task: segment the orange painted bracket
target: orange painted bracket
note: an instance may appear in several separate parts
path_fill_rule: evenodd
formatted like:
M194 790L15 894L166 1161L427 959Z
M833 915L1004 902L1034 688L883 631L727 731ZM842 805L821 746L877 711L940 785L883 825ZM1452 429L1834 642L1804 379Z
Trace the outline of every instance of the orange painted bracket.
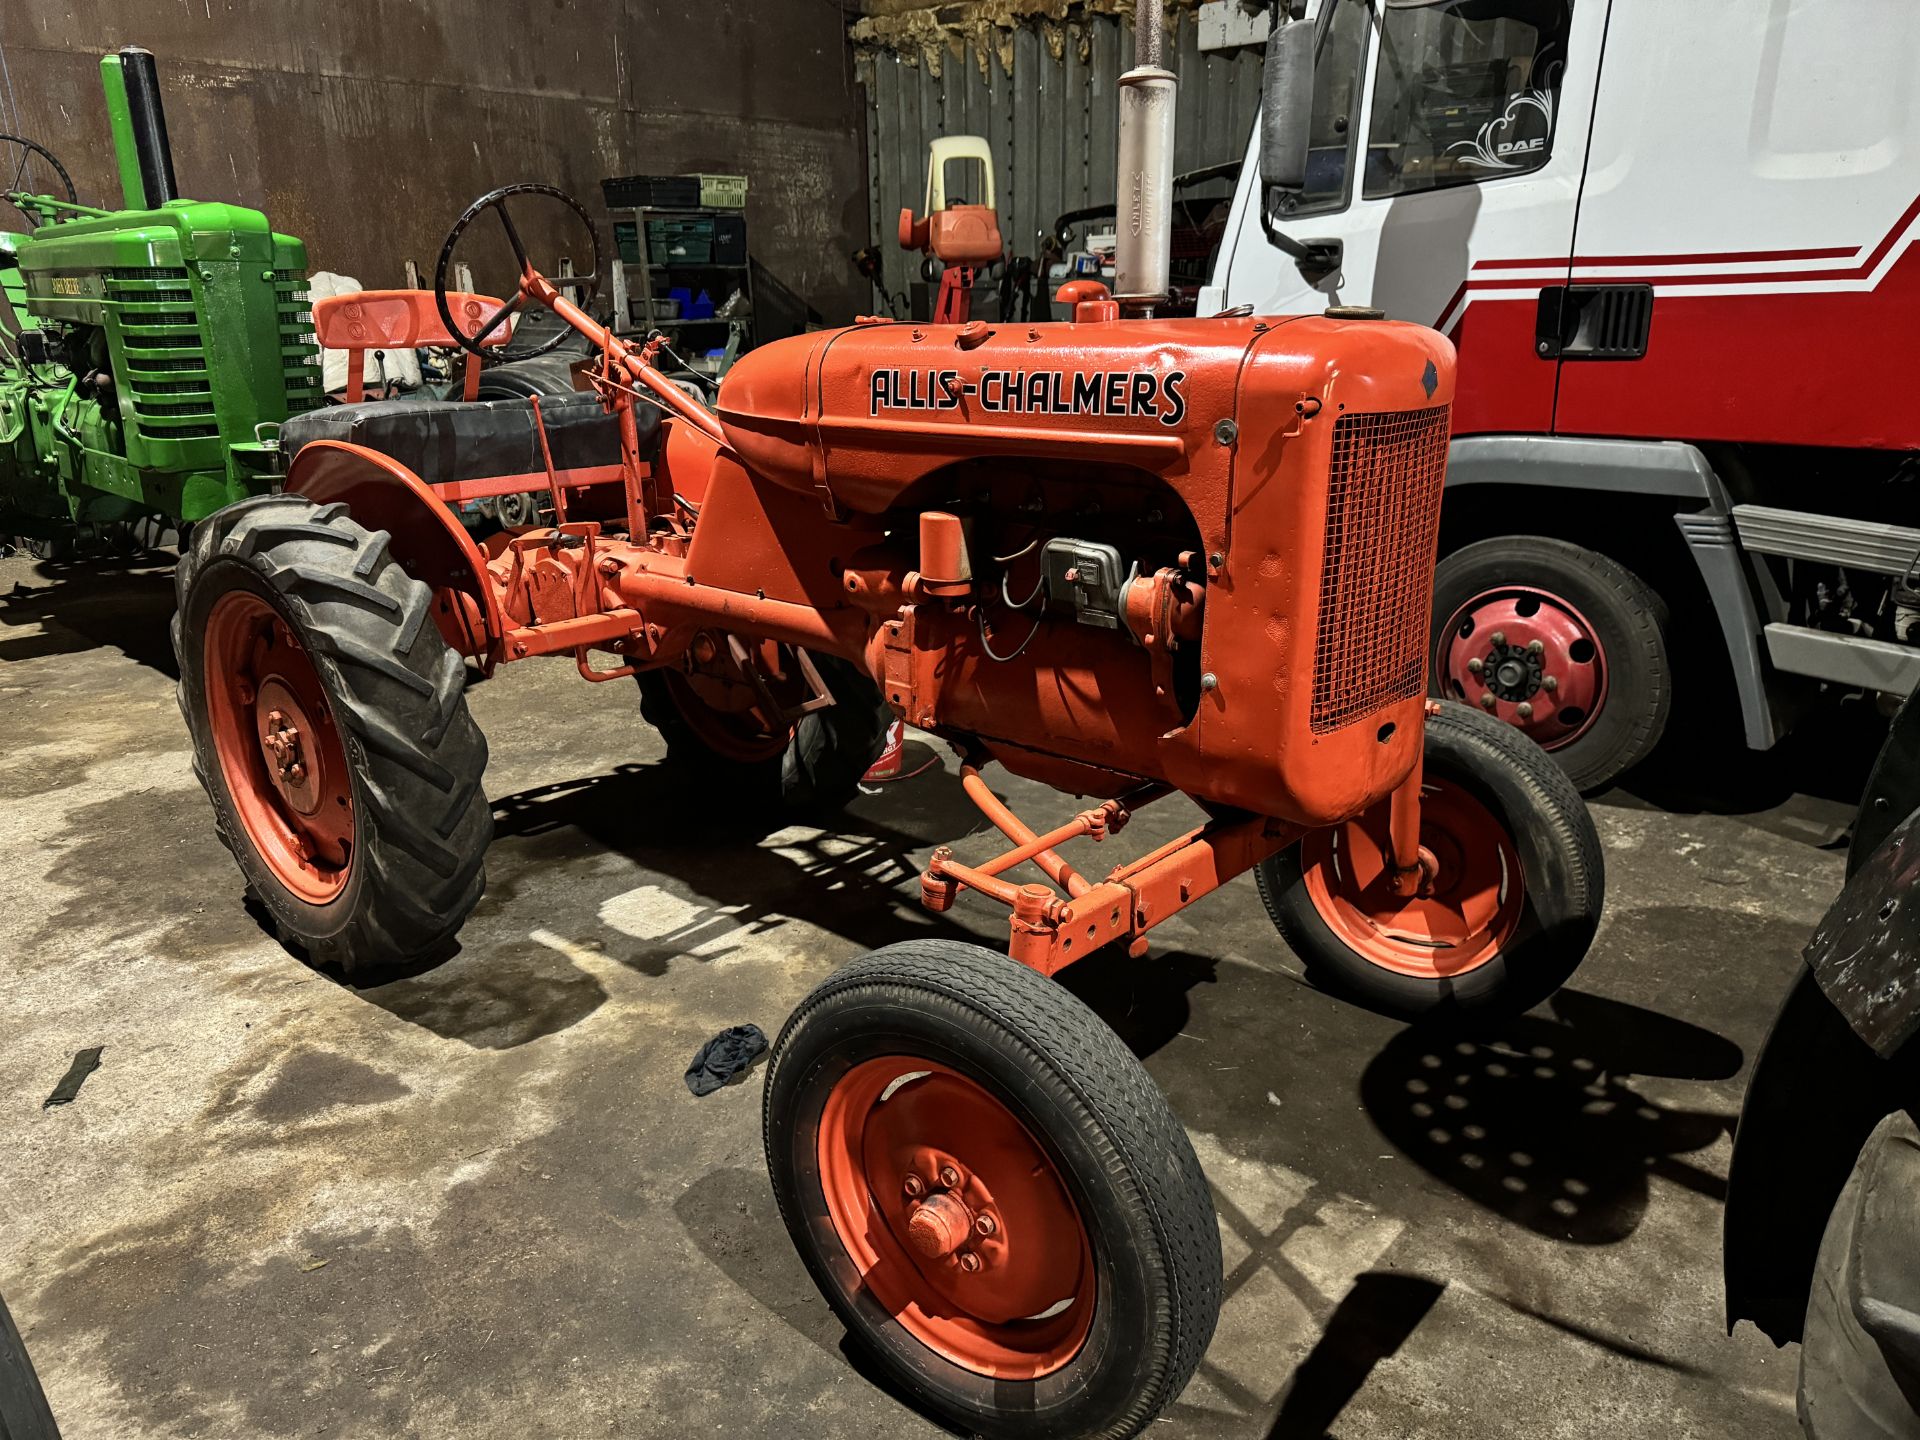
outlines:
M1105 880L1094 885L1077 872L1052 848L1085 835L1100 839L1124 826L1133 811L1171 792L1167 785L1148 785L1122 799L1109 800L1044 835L1037 834L990 792L974 763L962 765L962 786L989 819L1016 845L980 866L962 865L945 845L936 850L922 880L922 904L936 912L949 908L961 888L974 890L1010 908L1010 956L1048 977L1098 948L1121 938L1143 947L1146 932L1263 859L1298 841L1305 828L1257 816L1216 819L1110 872ZM1007 870L1031 860L1069 893L1038 884L1016 885L999 878Z

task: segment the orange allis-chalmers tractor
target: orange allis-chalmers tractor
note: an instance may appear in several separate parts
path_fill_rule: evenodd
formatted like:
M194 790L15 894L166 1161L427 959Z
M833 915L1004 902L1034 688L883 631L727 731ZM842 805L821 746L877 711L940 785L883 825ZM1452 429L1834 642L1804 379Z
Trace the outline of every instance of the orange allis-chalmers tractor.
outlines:
M728 803L791 804L819 816L850 797L895 715L954 746L966 789L1009 844L983 865L936 850L921 882L925 905L943 912L969 891L1009 910L1009 956L940 938L887 946L831 976L790 1017L764 1084L765 1151L784 1222L824 1296L904 1394L967 1432L1024 1437L1134 1434L1180 1393L1209 1341L1221 1298L1221 1254L1209 1191L1186 1136L1141 1064L1086 1006L1045 977L1123 946L1143 952L1153 928L1249 868L1280 931L1317 982L1392 1013L1507 1011L1542 999L1571 973L1595 932L1603 886L1597 837L1575 791L1531 741L1479 712L1427 701L1424 658L1455 361L1433 330L1368 317L1121 319L1122 302L1083 290L1071 323L938 325L873 321L769 344L739 359L710 409L655 368L659 345L614 337L527 260L508 207L559 191L512 185L475 203L448 238L434 292L439 321L476 354L506 313L539 301L593 343L587 394L525 401L341 406L288 423L286 493L235 505L201 524L179 571L180 696L221 835L288 942L352 976L429 957L446 947L481 894L492 815L481 784L487 749L462 698L467 671L543 655L571 657L590 680L632 675L673 765L707 765L728 778ZM1062 847L1117 836L1140 808L1177 791L1198 803L1206 822L1168 844L1083 874ZM453 245L488 210L503 223L521 268L506 306L445 290ZM546 488L558 522L475 544L446 501ZM988 791L989 763L1091 800L1042 834ZM419 299L341 296L370 322Z

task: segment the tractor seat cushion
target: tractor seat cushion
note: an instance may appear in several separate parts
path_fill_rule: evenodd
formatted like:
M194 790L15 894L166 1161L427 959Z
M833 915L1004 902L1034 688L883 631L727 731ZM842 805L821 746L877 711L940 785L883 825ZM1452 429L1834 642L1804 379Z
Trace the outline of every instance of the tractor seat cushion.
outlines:
M289 462L305 444L324 439L353 443L389 455L430 484L546 472L532 406L526 399L464 402L413 398L327 406L291 418L280 427L280 443ZM554 469L562 471L620 463L618 418L604 412L595 396L581 392L541 398L541 410ZM641 404L634 408L642 456L649 454L659 431L659 411Z

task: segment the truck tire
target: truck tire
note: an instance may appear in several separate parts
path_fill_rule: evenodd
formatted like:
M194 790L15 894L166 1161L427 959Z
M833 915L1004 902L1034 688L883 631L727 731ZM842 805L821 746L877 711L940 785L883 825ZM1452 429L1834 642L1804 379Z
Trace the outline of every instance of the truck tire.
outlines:
M860 779L881 753L893 715L870 678L847 661L815 653L811 658L836 703L807 713L785 735L772 735L751 722L740 723L708 707L677 672L647 671L637 674L641 716L660 733L667 746L666 763L690 769L752 811L784 810L798 814L827 813L842 808L857 795Z
M176 572L175 652L180 665L179 704L192 737L195 771L213 804L217 832L287 946L352 978L440 958L481 895L493 817L481 784L488 748L464 701L465 667L430 618L432 591L391 559L386 531L367 532L338 503L318 507L303 497L277 494L231 505L200 523Z
M1256 867L1257 884L1268 914L1314 984L1373 1010L1408 1020L1437 1013L1478 1020L1506 1018L1541 1002L1569 978L1589 950L1604 904L1604 858L1591 816L1566 775L1524 734L1476 710L1445 702L1426 722L1420 843L1438 865L1429 893L1409 900L1395 894L1385 873L1388 801L1346 824L1315 832Z
M1000 1437L1116 1437L1140 1434L1183 1390L1213 1334L1222 1294L1221 1250L1211 1195L1187 1136L1144 1067L1109 1028L1075 996L1001 954L953 941L926 939L888 946L835 973L800 1004L774 1046L762 1109L767 1162L781 1216L811 1276L854 1339L900 1393L960 1434Z
M1658 742L1671 709L1672 685L1665 603L1640 577L1605 555L1562 540L1515 534L1478 541L1443 557L1436 570L1430 685L1434 696L1476 705L1519 729L1552 755L1584 794L1603 788L1645 758Z

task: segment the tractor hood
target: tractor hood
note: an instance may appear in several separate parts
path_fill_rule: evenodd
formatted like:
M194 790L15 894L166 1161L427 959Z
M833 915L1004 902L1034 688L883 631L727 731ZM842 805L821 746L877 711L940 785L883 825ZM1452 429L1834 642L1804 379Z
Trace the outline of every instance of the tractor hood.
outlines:
M1127 465L1169 478L1228 467L1248 405L1290 415L1305 398L1372 410L1423 409L1451 401L1452 346L1425 327L1371 320L1234 318L948 325L876 322L774 342L743 356L729 373L716 406L730 444L750 470L773 483L819 495L841 509L877 514L894 506L916 481L947 464L996 456L1069 459Z

